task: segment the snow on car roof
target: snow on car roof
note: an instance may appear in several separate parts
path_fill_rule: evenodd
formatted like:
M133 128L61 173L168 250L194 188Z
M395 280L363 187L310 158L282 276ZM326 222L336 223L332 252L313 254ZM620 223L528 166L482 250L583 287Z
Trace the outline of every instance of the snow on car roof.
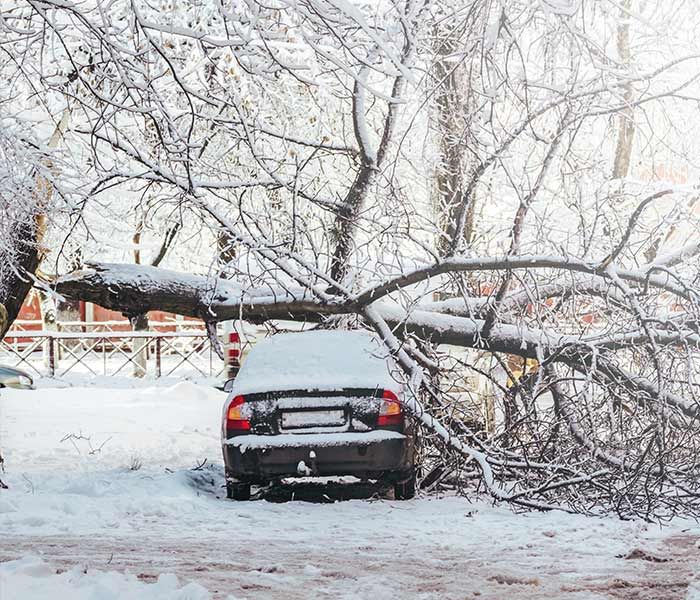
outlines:
M362 331L323 330L275 335L256 344L246 358L233 386L233 395L270 391L282 391L295 389L314 390L326 390L348 388L379 388L397 391L402 387L397 381L398 369L381 341L375 335Z

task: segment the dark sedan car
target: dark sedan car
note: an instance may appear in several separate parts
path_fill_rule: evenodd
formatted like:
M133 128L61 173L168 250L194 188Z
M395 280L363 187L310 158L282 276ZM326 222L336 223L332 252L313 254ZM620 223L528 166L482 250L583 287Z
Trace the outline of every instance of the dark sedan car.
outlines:
M32 376L17 368L0 365L0 388L29 389L34 389Z
M223 411L222 437L228 498L243 500L250 498L251 484L264 485L271 480L287 477L352 475L364 479L378 479L393 484L396 499L412 498L415 492L414 426L405 416L402 403L403 388L392 376L393 363L386 358L381 342L368 333L359 331L312 331L277 335L257 344L249 354L236 379L227 383L228 396Z

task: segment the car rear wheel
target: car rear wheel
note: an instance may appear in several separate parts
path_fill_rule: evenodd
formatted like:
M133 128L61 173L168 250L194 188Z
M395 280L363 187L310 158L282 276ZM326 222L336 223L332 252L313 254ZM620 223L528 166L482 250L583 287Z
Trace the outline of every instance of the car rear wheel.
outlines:
M416 475L415 470L411 470L403 479L394 482L393 486L394 490L394 496L396 500L407 500L411 499L415 496L416 484Z
M226 485L227 489L227 498L239 501L245 501L250 499L251 493L251 484L249 483L227 481Z

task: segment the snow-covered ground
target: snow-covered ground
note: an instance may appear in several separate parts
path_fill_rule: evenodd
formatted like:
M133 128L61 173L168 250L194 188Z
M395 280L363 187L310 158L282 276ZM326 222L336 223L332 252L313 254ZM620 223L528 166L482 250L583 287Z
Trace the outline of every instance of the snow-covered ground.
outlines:
M56 388L45 382L34 392L3 390L0 396L0 441L7 471L0 476L10 488L0 493L0 600L63 598L79 600L145 599L202 600L212 598L382 598L583 599L626 598L700 600L700 582L688 587L697 569L699 528L687 523L661 529L640 523L549 513L514 514L507 508L450 496L418 498L404 503L379 496L330 504L302 502L275 503L264 501L237 503L223 499L219 430L223 394L210 387L192 382L129 384L100 380L98 386Z

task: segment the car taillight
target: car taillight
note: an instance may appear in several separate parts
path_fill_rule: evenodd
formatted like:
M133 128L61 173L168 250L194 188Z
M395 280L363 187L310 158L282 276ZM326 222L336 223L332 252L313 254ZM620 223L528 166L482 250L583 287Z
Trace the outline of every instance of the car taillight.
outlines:
M404 417L402 408L398 397L392 392L388 390L384 390L383 392L377 424L378 427L403 425L403 421Z
M250 421L244 416L243 411L245 403L245 396L235 396L229 405L226 417L226 430L251 430Z

